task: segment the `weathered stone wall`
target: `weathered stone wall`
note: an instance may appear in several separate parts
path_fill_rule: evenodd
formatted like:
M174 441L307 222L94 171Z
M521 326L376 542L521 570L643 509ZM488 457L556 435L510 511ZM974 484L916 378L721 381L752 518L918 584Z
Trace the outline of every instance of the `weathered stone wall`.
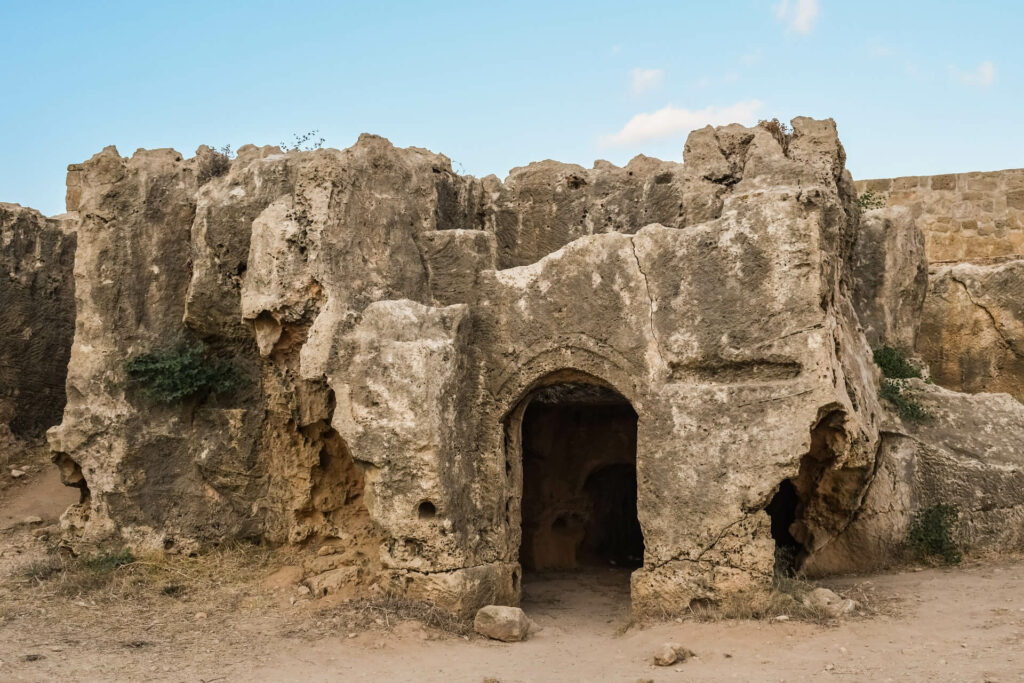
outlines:
M1020 551L1024 544L1024 405L1004 393L967 395L951 391L915 379L909 383L915 398L933 417L921 423L904 423L895 418L883 427L875 476L851 525L803 567L809 575L856 571L868 571L892 565L904 556L904 543L915 512L938 505L955 506L960 519L952 531L958 547L972 551L993 552Z
M917 351L928 364L933 380L944 387L967 392L1006 392L1024 403L1024 260L1010 260L1001 263L982 265L968 263L935 265L931 268L928 295L925 302Z
M643 566L632 575L633 605L641 610L671 610L771 581L777 550L767 509L785 480L797 491L790 534L798 547L797 563L841 569L856 562L840 541L876 485L884 414L868 340L913 345L922 302L924 245L907 212L888 210L862 217L833 122L797 118L790 137L735 125L692 132L681 164L638 157L623 169L601 162L592 169L546 161L513 171L506 181L456 175L446 157L364 134L351 149L290 152L246 145L230 163L203 147L189 160L172 150L139 151L125 159L111 147L68 170L68 203L79 239L74 269L77 324L67 377L67 407L49 439L66 482L83 490L82 502L64 516L65 537L72 545L113 537L139 548L183 551L233 536L306 547L309 585L317 592L353 594L372 584L467 612L484 603L519 600L524 517L536 491L525 491L522 422L532 400L566 382L612 389L634 410L637 515L644 537ZM228 390L160 405L126 378L126 360L183 345L201 344L208 361L230 360L244 381Z
M855 184L859 193L869 190L885 195L887 206L908 206L925 237L929 263L975 261L982 263L994 258L1024 256L1024 168L1003 171L903 177L890 179L859 180Z
M65 400L65 380L75 318L72 272L75 249L75 236L69 219L44 217L37 211L14 204L0 203L0 452L0 464L15 446L7 440L12 436L22 441L39 440L48 428L60 422Z
M180 549L233 535L309 545L320 552L308 567L318 592L373 582L461 610L518 597L523 483L520 437L522 414L537 389L565 377L615 388L637 413L638 514L645 538L644 567L633 575L634 602L642 609L676 605L770 580L776 554L765 509L782 479L796 480L802 502L796 536L810 557L849 521L874 469L877 435L876 374L850 298L858 220L853 188L832 122L795 119L793 137L781 141L762 128L708 128L690 135L684 165L639 158L623 169L602 163L591 169L546 162L515 170L506 182L457 176L444 157L365 135L351 149L282 154L277 148L244 147L221 175L209 174L209 149L188 160L171 150L140 151L127 160L110 148L69 170L69 208L78 215L79 253L75 266L78 325L68 376L68 407L50 439L67 481L84 489L83 502L64 518L71 538L92 539L114 534L142 547ZM159 406L125 380L125 360L184 342L203 342L210 357L231 358L248 380L233 392Z
M858 191L872 190L885 196L888 211L908 210L923 233L929 264L929 282L919 334L911 338L888 338L893 345L916 352L930 367L934 380L942 386L962 392L1007 392L1024 402L1024 313L1019 302L1024 301L1024 168L1005 171L858 181Z

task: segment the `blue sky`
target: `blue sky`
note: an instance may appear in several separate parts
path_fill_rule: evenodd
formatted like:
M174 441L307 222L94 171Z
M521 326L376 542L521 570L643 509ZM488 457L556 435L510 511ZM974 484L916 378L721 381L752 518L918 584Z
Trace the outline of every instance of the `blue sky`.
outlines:
M140 147L173 147L190 156L198 145L274 144L316 128L331 147L347 147L364 131L447 154L464 173L506 175L510 168L546 158L585 164L604 158L622 164L638 152L679 161L688 128L714 123L803 115L835 118L855 178L1024 167L1024 2L753 0L729 2L335 2L37 2L0 0L0 200L33 206L50 215L63 211L65 165L83 160L112 143L125 155Z

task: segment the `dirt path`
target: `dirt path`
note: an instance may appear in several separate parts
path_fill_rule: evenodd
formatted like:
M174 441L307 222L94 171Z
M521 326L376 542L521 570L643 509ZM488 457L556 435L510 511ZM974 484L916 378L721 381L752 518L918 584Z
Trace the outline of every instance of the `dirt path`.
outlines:
M17 480L9 479L0 493L0 530L7 530L23 522L27 517L38 517L44 525L54 523L68 506L78 502L79 496L78 490L65 486L61 482L58 470L48 462L42 463L34 463L30 467L27 474Z
M903 597L902 615L853 620L833 628L801 623L732 622L664 624L618 634L626 612L625 600L570 587L568 580L554 581L540 590L545 595L561 595L559 602L527 601L524 606L544 630L527 642L513 645L476 641L425 642L407 638L360 643L358 639L329 639L278 653L250 672L255 681L395 680L481 682L486 676L503 681L714 681L793 681L816 680L871 681L1018 681L1024 679L1024 561L996 566L914 572L873 577L874 590ZM665 641L678 641L699 654L697 658L674 667L660 668L650 664L653 652Z
M599 570L585 574L536 577L524 584L524 609L543 629L525 643L507 644L442 634L408 621L389 631L354 628L344 616L292 587L273 593L258 581L283 560L264 552L258 565L242 562L211 564L203 559L166 564L140 562L101 590L79 595L63 594L50 583L24 580L24 566L46 556L44 545L22 524L0 531L0 681L137 681L485 681L747 681L1024 681L1024 558L969 562L959 568L914 570L828 583L839 591L856 583L882 603L894 603L892 615L850 619L832 626L793 622L730 621L713 623L677 622L628 629L627 577L619 571ZM52 516L47 495L51 483L41 477L8 490L3 505L9 517ZM699 656L674 667L658 668L650 663L655 650L666 641L680 642ZM188 590L168 590L180 580Z

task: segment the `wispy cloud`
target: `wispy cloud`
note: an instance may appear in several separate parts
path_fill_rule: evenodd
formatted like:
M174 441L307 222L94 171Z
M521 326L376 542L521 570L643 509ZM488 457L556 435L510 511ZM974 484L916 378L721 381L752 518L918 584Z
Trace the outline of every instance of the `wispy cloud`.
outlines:
M642 94L650 91L658 87L663 81L664 71L660 69L652 69L634 68L630 74L631 88L634 94Z
M786 24L789 29L802 34L809 34L812 30L819 11L818 0L781 0L775 7L776 16Z
M650 140L662 139L678 135L708 125L721 125L732 123L752 124L763 104L760 100L746 100L721 108L711 106L698 110L689 110L669 105L651 113L639 113L629 120L619 132L601 138L601 144L610 146L625 145Z
M995 80L996 76L996 71L994 63L990 61L983 61L978 67L972 70L963 70L954 66L950 66L950 74L953 79L967 86L983 87L990 87Z

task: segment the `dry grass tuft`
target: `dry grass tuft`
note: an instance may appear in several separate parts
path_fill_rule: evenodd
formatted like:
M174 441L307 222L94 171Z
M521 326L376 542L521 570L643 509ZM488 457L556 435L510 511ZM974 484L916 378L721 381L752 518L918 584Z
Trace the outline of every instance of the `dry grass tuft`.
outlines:
M469 635L473 631L471 621L437 607L429 602L411 599L397 594L388 592L377 596L353 600L330 608L326 608L320 613L332 613L336 616L344 618L347 628L362 630L377 628L390 630L403 621L415 620L427 627L447 634L459 636Z
M252 544L238 543L226 545L207 553L193 557L155 554L138 558L125 549L108 549L77 557L66 557L54 552L22 566L8 582L21 588L30 587L43 596L62 598L86 597L108 601L145 601L168 597L197 596L233 583L244 584L251 582L253 573L266 569L272 551Z
M727 595L719 600L695 600L682 612L665 612L653 615L655 619L666 620L679 618L701 622L718 622L728 620L744 620L771 621L783 617L790 620L825 625L835 625L838 619L820 606L803 604L805 596L819 586L800 579L777 578L770 588L752 589ZM857 601L859 606L850 616L865 616L877 613L873 606L879 599L862 588L854 591L845 591L844 597L849 597ZM625 631L634 624L626 624Z

